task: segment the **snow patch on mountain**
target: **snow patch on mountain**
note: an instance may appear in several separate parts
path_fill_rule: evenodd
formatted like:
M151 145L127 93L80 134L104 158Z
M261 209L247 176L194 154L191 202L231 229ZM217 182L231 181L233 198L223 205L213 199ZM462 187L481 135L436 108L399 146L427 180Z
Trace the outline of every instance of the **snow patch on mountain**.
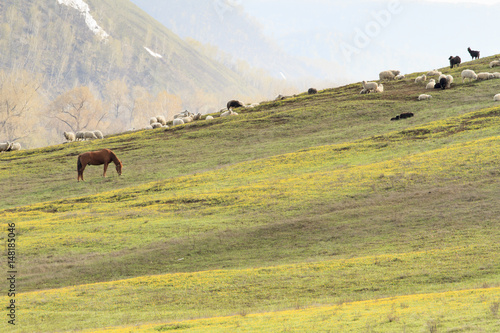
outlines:
M69 7L71 7L77 10L85 17L85 21L90 30L97 36L103 40L107 39L109 36L104 29L100 27L90 13L90 9L88 5L82 0L57 0L59 4L63 4Z
M147 47L144 46L144 49L151 55L156 58L163 58L163 56L157 53L156 53Z

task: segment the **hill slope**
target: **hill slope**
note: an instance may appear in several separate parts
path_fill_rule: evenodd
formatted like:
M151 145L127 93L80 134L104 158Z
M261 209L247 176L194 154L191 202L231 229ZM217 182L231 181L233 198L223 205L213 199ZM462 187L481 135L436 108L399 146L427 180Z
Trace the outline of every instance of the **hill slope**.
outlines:
M196 122L172 128L121 134L98 141L81 142L0 155L0 186L11 195L0 198L0 218L7 223L15 223L18 236L20 292L16 299L24 306L17 331L89 330L124 325L108 331L140 330L150 332L166 330L281 331L295 328L309 330L336 327L344 331L366 329L390 332L429 330L461 330L494 331L498 329L499 233L497 225L499 198L497 157L500 152L500 107L492 101L500 86L500 80L462 83L458 76L464 66L480 71L488 69L489 58L442 71L456 76L452 89L431 91L432 101L416 101L418 95L429 91L413 82L418 72L401 81L385 83L383 94L360 95L360 83L264 104L256 108L240 110L238 116ZM100 178L101 167L89 167L85 172L86 182L76 183L76 154L103 147L113 148L125 165L121 178L111 169L107 179ZM395 122L388 119L401 112L413 112L415 117Z
M92 85L101 91L107 82L117 79L124 79L130 87L139 86L146 87L153 92L165 89L184 98L191 96L198 90L218 95L229 94L250 96L258 92L238 74L212 59L200 53L127 0L51 1L34 0L22 1L7 0L2 2L0 13L3 22L1 40L0 67L6 69L25 69L35 74L42 74L45 80L44 89L54 95L70 89L77 85Z

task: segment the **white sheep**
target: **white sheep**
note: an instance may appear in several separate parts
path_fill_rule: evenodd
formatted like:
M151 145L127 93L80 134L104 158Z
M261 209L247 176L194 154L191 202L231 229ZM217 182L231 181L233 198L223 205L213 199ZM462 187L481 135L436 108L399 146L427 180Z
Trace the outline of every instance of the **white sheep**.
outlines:
M187 110L185 110L181 112L175 115L174 114L174 119L187 117L193 115L192 113Z
M157 118L155 117L151 117L149 121L150 125L154 123L158 122Z
M95 132L90 131L86 131L85 133L84 131L84 138L87 139L97 139L97 136L93 133Z
M177 118L173 120L173 126L181 125L185 123L184 122L181 118Z
M393 71L387 70L379 73L379 79L382 80L392 80L396 77L395 76L399 74L399 71L398 74L394 74Z
M198 113L192 116L194 122L195 121L200 120L201 118L201 113Z
M461 74L462 80L462 82L463 84L465 79L469 79L469 81L473 79L473 80L477 80L478 78L477 74L472 70L466 69L467 70L463 70Z
M430 71L425 75L429 76L440 76L442 73L441 72L434 69L434 70Z
M76 141L77 140L84 140L85 138L85 133L82 131L77 131L75 134Z
M379 92L380 93L384 91L384 88L382 84L379 84L376 90L376 92Z
M491 61L489 65L490 68L497 67L495 66L500 66L500 60L493 60L495 61Z
M364 80L362 82L363 88L367 90L368 91L376 91L378 87L378 84L375 82L368 82Z
M65 138L68 142L70 142L75 141L76 139L75 133L71 132L65 132L63 133Z
M166 125L166 120L164 116L158 115L160 116L156 116L157 123L161 123L162 125Z
M96 138L101 139L105 138L104 137L102 132L98 130L94 130L93 132L96 137Z
M395 80L400 80L405 79L405 75L401 74L395 76Z
M185 122L183 123L189 123L193 121L193 116L191 115L192 116L184 117L181 119Z
M494 75L490 73L486 72L482 72L478 74L477 75L477 80L487 80L495 77L494 76Z
M207 120L213 120L214 119L213 116L208 116L204 119Z
M497 72L493 73L493 76L496 78L500 78L500 72Z
M425 81L426 80L426 76L425 74L421 74L423 75L419 76L415 79L415 83L420 83Z
M6 142L4 143L0 143L0 152L8 151L11 145L11 143L10 142Z
M16 142L14 144L13 142L9 148L9 151L14 151L21 150L21 144Z
M152 128L153 129L161 128L163 125L159 122L155 122L157 123L154 123L150 125Z
M420 101L423 100L427 100L432 98L432 96L427 94L422 94L418 96L418 100Z
M454 80L452 75L447 75L446 77L447 83L446 88L450 88L452 83L453 83Z
M434 89L435 84L435 82L436 84L435 79L430 79L426 86L426 89Z
M494 97L494 101L500 101L500 94L496 94Z

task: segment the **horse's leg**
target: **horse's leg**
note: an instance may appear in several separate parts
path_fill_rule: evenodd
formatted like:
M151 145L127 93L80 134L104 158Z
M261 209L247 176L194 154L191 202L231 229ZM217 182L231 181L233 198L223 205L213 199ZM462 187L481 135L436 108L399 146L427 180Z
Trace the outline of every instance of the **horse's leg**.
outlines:
M86 163L84 163L78 171L78 182L81 177L82 182L83 180L84 182L83 173L86 166Z
M108 165L108 163L104 163L104 168L103 177L106 177L106 173Z

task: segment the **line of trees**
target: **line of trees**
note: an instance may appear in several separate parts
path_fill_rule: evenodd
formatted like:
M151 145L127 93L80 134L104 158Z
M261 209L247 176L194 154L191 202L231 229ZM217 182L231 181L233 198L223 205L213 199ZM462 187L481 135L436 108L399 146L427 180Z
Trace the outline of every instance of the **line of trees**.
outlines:
M11 141L22 142L24 147L39 147L52 144L61 143L63 139L62 132L67 131L94 130L98 129L106 133L116 133L131 129L139 129L147 127L149 118L160 114L168 118L172 118L174 114L182 110L182 101L180 97L162 90L154 96L144 88L137 86L130 89L124 81L118 80L110 81L103 92L99 92L91 86L78 86L61 94L52 100L49 100L47 92L42 89L43 79L40 75L36 76L24 70L10 71L0 71L0 142Z

